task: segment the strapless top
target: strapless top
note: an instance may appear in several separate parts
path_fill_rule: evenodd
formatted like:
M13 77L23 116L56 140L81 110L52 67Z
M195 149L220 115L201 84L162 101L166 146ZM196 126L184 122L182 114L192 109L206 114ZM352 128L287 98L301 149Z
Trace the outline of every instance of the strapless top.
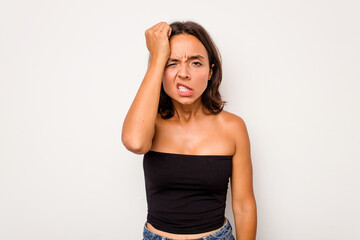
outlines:
M191 155L150 151L144 154L143 163L148 210L147 221L154 227L159 230L176 234L194 234L207 232L219 228L223 225L225 218L224 214L228 185L232 170L232 156L228 155Z

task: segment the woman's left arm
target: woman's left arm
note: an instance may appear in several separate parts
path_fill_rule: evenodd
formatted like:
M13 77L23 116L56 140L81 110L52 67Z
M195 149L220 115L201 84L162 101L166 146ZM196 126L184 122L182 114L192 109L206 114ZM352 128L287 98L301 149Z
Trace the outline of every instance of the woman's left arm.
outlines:
M234 128L232 132L234 136L236 149L233 158L233 167L231 180L232 204L233 213L235 221L236 237L237 240L252 240L256 239L257 216L255 199L253 189L253 179L249 137L245 123L240 117L236 117L234 124Z

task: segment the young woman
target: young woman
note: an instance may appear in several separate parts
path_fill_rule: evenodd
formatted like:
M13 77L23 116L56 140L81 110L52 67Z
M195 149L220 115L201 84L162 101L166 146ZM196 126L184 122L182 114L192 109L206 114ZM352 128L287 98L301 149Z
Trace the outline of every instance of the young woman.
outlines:
M249 139L244 121L239 117L223 109L224 103L219 92L219 87L222 77L222 69L219 53L208 33L199 24L192 22L175 22L169 25L163 21L145 31L147 47L150 53L149 65L145 76L124 121L122 132L122 141L127 149L137 154L144 154L144 168L148 210L147 222L144 227L144 240L191 239L220 239L229 240L234 239L231 226L224 214L228 182L231 178L232 208L235 221L236 237L239 240L255 239L256 231L256 206L252 183L252 169Z

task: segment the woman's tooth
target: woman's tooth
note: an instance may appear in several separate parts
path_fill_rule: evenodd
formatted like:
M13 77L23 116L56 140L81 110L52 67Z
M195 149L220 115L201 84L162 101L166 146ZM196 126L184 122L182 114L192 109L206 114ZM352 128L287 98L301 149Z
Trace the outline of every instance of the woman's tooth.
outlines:
M188 91L189 89L183 86L179 86L178 89L182 91Z

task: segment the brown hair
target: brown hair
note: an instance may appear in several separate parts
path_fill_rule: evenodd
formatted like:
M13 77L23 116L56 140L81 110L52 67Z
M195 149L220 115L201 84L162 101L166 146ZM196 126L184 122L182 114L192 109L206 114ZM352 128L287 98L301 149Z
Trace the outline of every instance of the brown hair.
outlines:
M212 39L206 31L202 26L194 22L190 21L184 22L175 22L170 25L172 29L171 34L169 40L176 35L183 34L187 34L195 36L204 46L207 52L209 60L210 67L213 72L211 78L208 82L207 87L201 97L201 102L211 113L216 114L220 113L223 109L226 102L222 100L221 96L219 92L219 88L222 78L222 72L221 59L220 54ZM163 85L161 85L160 99L159 102L158 111L163 119L171 118L174 114L174 110L171 98L166 94L164 90Z

